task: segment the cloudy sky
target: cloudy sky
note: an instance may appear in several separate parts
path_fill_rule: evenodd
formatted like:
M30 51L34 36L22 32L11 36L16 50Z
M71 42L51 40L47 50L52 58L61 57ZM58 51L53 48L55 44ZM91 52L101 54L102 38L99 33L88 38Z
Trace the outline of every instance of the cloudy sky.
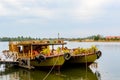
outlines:
M53 38L57 37L57 34L60 33L60 37L85 37L98 34L105 36L113 35L118 36L120 35L120 0L0 0L0 37L13 37L22 36L46 38L51 37L49 38Z

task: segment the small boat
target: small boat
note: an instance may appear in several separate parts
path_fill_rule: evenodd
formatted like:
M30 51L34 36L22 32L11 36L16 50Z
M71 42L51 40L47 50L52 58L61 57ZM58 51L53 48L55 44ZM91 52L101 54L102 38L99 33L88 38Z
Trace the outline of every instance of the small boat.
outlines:
M54 41L46 40L34 40L30 41L13 41L9 42L9 50L6 51L13 54L12 55L14 58L14 60L19 62L19 66L26 68L30 68L29 69L36 67L41 67L46 68L44 67L51 68L59 68L63 65L66 60L70 59L70 55L69 53L65 53L60 50L60 47L56 48L55 50L55 46L61 46L63 49L64 47L64 46L66 43L64 41L60 40L52 40ZM5 54L5 51L4 52Z
M73 64L82 65L80 64L86 65L87 63L87 67L88 66L96 60L100 58L102 54L103 53L99 50L98 50L96 46L92 46L89 48L80 48L72 49L74 50L70 52L71 54L71 58L66 62L67 66L69 63L70 65Z

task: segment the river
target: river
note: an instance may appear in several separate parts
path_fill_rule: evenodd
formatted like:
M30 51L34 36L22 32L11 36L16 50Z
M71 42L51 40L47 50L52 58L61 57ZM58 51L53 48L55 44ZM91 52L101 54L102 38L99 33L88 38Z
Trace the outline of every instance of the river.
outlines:
M49 75L49 70L38 70L40 69L29 70L21 68L12 67L10 68L6 68L4 64L1 64L0 67L0 80L120 80L120 48L120 43L118 42L67 42L67 45L65 45L69 48L82 47L89 47L93 45L96 45L98 49L102 51L102 56L92 64L89 67L83 66L72 67L72 65L66 68L66 67L63 68L59 71L61 72L55 71L53 70ZM3 50L8 49L8 42L0 42L0 52ZM1 55L3 53L0 53Z

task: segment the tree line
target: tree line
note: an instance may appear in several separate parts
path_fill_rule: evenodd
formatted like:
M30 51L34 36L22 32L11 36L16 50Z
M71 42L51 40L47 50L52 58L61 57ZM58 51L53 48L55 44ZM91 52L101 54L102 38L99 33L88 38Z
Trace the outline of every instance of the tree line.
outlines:
M19 36L17 37L4 37L0 38L0 41L19 41L32 40L40 40L40 38L36 38L28 37Z
M103 36L98 34L99 35L94 35L82 38L59 38L60 39L68 41L80 41L78 42L85 41L120 41L120 38L115 38L107 39L107 38ZM54 40L59 39L57 38L37 38L27 37L19 36L17 37L2 37L1 36L0 41L20 41L33 40Z

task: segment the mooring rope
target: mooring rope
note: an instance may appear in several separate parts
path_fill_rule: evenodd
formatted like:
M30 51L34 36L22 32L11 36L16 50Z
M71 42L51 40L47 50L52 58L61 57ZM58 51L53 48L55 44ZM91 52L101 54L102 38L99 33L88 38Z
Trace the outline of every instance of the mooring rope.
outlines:
M54 68L56 64L59 59L59 56L61 55L58 55L57 59L52 67L45 77L42 79L44 80L48 79L47 78L50 74Z
M87 62L87 55L85 53L85 57L86 65L86 80L87 78L87 65L88 67Z

